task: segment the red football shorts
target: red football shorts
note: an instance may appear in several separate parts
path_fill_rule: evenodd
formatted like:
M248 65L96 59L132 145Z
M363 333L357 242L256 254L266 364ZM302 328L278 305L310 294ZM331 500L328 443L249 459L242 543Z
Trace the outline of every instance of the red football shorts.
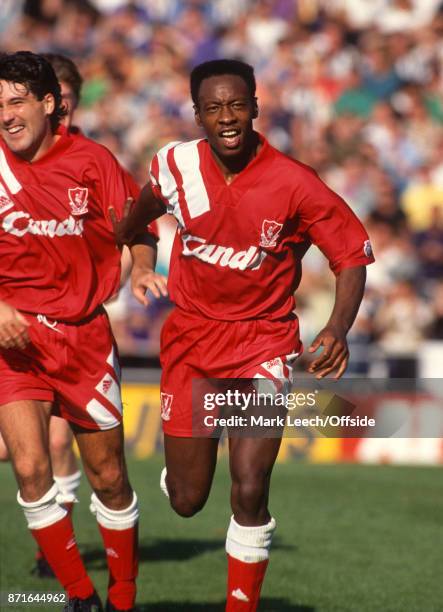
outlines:
M161 412L164 434L180 437L193 437L192 418L192 380L199 378L217 379L264 378L292 381L292 362L302 353L302 347L299 337L298 320L294 317L283 321L253 320L226 322L197 317L176 308L166 321L162 329L160 358L162 367L161 390Z
M81 427L92 430L106 430L117 426L122 421L122 407L120 389L120 370L114 340L106 313L102 311L94 317L79 323L67 324L48 319L41 315L24 315L31 325L28 329L31 342L25 350L0 350L0 406L18 400L38 400L54 402L53 413L62 417Z

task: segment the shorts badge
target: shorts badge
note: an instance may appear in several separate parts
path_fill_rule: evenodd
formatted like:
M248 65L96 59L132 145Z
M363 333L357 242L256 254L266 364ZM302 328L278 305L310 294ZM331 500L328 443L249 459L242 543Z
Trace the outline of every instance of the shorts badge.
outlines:
M171 417L171 410L173 398L173 395L167 393L161 392L161 418L165 421L169 421Z

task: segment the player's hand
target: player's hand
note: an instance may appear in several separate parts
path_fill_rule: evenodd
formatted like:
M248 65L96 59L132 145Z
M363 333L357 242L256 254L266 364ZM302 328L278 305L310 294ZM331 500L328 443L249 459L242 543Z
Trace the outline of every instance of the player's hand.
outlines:
M134 200L132 197L128 197L123 208L122 217L118 219L114 206L108 206L108 211L112 224L117 246L121 247L130 242L133 237L128 230L127 224L127 220L134 204Z
M0 348L7 349L17 348L24 349L29 342L28 328L30 324L18 310L4 302L0 302Z
M314 353L322 346L324 351L308 366L308 372L315 374L316 378L320 379L335 371L334 379L339 379L346 370L349 358L349 351L345 333L331 326L326 326L316 337L309 348L309 353Z
M162 296L166 297L168 295L167 288L167 278L151 269L134 266L131 275L131 284L133 295L139 302L145 306L149 305L150 301L146 295L146 291L150 290L154 297L158 299Z

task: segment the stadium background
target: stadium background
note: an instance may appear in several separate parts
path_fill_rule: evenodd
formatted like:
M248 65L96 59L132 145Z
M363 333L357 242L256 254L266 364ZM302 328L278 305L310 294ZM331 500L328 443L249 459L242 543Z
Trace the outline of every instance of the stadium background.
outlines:
M364 377L442 377L443 357L443 9L440 0L186 0L1 0L0 5L0 51L27 50L64 53L76 61L85 80L76 122L87 135L108 146L142 184L146 179L147 161L167 141L200 137L193 121L188 85L189 68L203 60L226 56L242 58L256 66L260 115L256 125L281 150L316 168L322 178L350 204L369 230L377 262L369 268L367 294L352 333L349 374ZM397 468L326 464L340 462L437 464L443 461L441 422L434 439L413 438L393 440L285 439L274 478L273 508L281 523L275 554L277 569L270 576L264 592L266 610L442 610L441 557L425 543L441 538L441 479L436 468ZM126 286L108 310L127 370L124 394L128 448L133 457L130 467L150 533L158 533L142 548L149 564L140 588L149 610L219 610L224 588L215 579L224 572L220 553L227 517L228 468L222 460L213 496L205 513L189 524L167 512L156 485L161 462L155 452L161 448L157 371L159 332L171 305L164 299L145 310L132 299ZM10 466L0 466L1 498L5 521L1 530L2 550L16 548L18 554L0 564L2 586L43 589L36 580L22 574L33 551L16 508ZM304 277L296 298L304 344L308 345L329 314L333 295L333 278L322 255L312 248L304 262ZM161 220L159 269L167 274L169 251L175 227L171 219ZM85 487L76 520L81 521L79 541L94 542L96 535L87 513L87 492ZM85 548L97 580L104 584L104 567L92 543ZM172 573L182 585L180 594L171 594L168 578ZM209 563L214 573L196 586L195 578ZM153 518L150 508L162 508ZM415 579L414 564L422 568Z

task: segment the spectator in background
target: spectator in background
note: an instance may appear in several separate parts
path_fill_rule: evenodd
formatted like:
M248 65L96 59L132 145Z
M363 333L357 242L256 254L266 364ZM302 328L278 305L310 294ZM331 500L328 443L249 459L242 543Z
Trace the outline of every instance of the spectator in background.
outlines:
M366 118L370 116L374 106L378 100L377 96L364 85L362 75L360 71L354 68L346 79L346 86L337 100L334 105L334 109L337 114L341 114L348 113Z
M441 279L435 287L434 296L431 305L433 318L427 333L427 337L432 340L438 340L443 341L443 282Z
M443 185L434 184L429 165L424 165L413 175L409 184L402 194L402 205L408 218L409 225L414 232L426 231L432 224L435 220L435 209L443 210Z
M443 278L443 208L436 206L431 209L431 218L429 226L423 231L414 234L414 242L416 246L420 262L420 281L426 288L430 289L429 284L432 282L436 282Z
M413 282L406 280L398 280L387 290L387 300L378 310L375 317L375 330L379 339L379 345L383 350L387 360L389 378L413 378L417 377L416 353L421 342L426 336L427 329L432 322L432 312L429 306L417 294Z
M392 182L386 173L377 168L370 174L374 192L374 200L372 210L368 216L370 222L377 223L377 222L389 224L394 232L403 235L407 234L408 228L407 217L398 202L397 193Z

